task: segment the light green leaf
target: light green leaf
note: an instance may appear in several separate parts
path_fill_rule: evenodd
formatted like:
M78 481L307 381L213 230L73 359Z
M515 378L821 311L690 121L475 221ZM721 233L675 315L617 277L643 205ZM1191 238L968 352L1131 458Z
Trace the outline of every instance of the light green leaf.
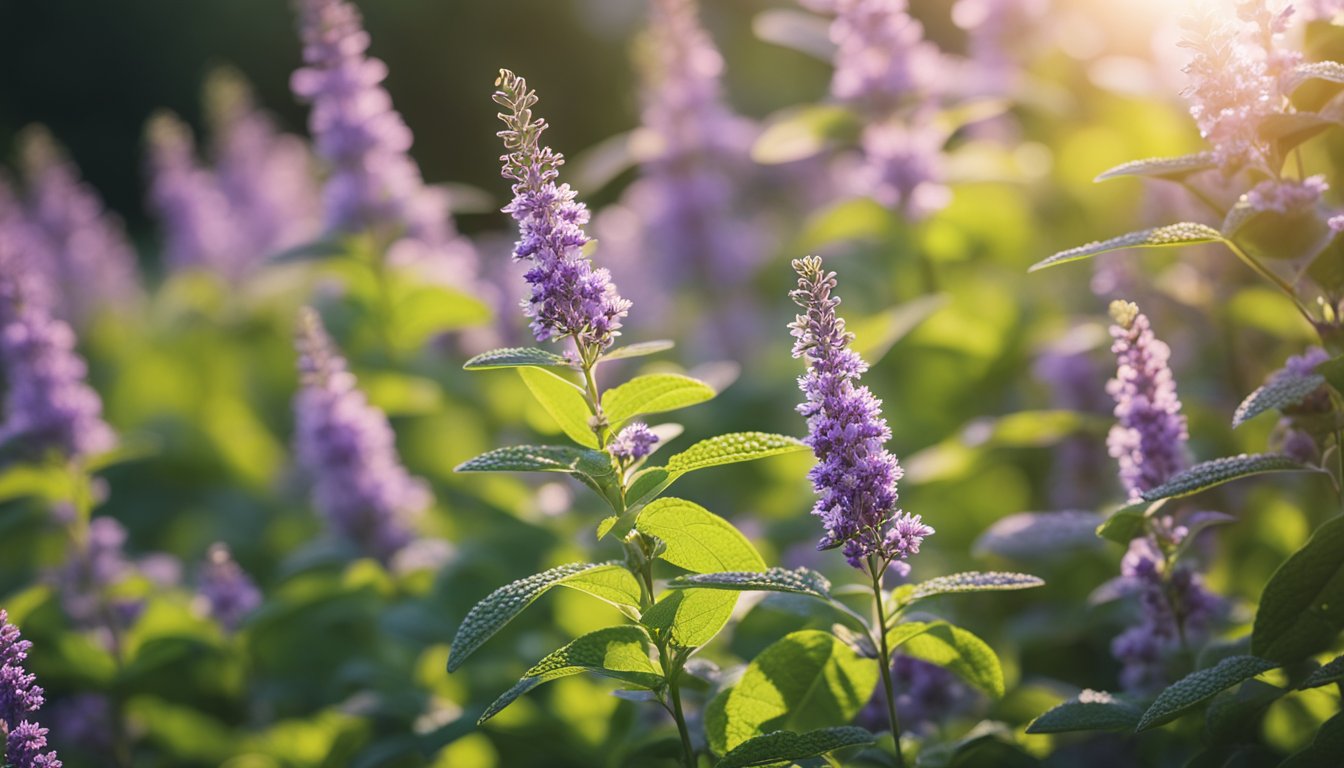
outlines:
M849 330L855 334L852 349L871 365L876 365L894 345L934 314L948 304L949 296L945 294L932 294L916 298L886 310L849 326Z
M1107 692L1085 690L1075 699L1063 702L1040 716L1027 727L1026 733L1041 734L1099 730L1114 730L1133 731L1143 714L1143 710L1131 703L1117 699Z
M1019 590L1043 586L1045 582L1038 577L1026 574L1007 572L964 572L932 579L916 584L909 598L910 603L937 595L956 593Z
M1197 671L1183 678L1164 690L1143 715L1136 727L1136 731L1143 731L1172 721L1188 710L1233 686L1280 665L1275 662L1252 656L1232 656L1209 668Z
M559 367L572 368L570 361L565 357L543 349L524 347L494 349L477 355L468 360L462 367L467 370L480 370L521 367Z
M444 400L442 390L433 379L389 371L362 371L359 375L360 388L364 391L370 403L389 416L423 415L442 410Z
M1005 687L1003 673L997 656L985 642L968 630L940 621L905 640L900 646L902 653L945 668L998 699L1004 695ZM898 629L914 622L897 625Z
M570 382L544 369L531 367L518 368L518 373L534 396L571 439L583 446L595 449L599 447L597 439L590 424L592 414L582 389Z
M1325 384L1325 378L1318 374L1299 376L1285 370L1275 375L1272 379L1249 395L1236 409L1232 423L1234 429L1255 416L1269 410L1278 410L1298 404Z
M1339 656L1312 672L1300 685L1299 689L1306 689L1323 686L1344 681L1344 656Z
M1130 504L1115 511L1095 530L1098 537L1124 545L1128 545L1130 541L1143 533L1149 509L1154 504L1150 502L1140 502L1135 504Z
M942 621L932 622L908 621L897 624L887 632L887 642L890 649L894 651L910 639L924 633L937 626L941 626L947 623Z
M700 469L808 450L806 444L795 438L774 434L758 432L738 432L724 434L695 443L688 449L671 457L665 467L668 472L677 476Z
M850 110L840 106L819 104L792 109L778 113L770 118L751 149L751 158L757 162L766 165L787 163L811 157L836 144L850 141L858 133L859 121Z
M1095 181L1100 181L1127 176L1138 176L1179 181L1194 173L1217 168L1217 163L1212 152L1202 152L1194 154L1167 158L1152 158L1127 162L1106 171L1096 177Z
M841 726L800 733L789 731L776 731L749 739L732 750L715 764L715 768L744 768L776 764L787 761L796 761L819 756L848 747L871 744L875 737L865 729L853 726Z
M1218 231L1202 224L1185 222L1129 233L1109 240L1091 243L1058 253L1029 267L1029 273L1061 264L1084 259L1103 253L1120 249L1177 246L1223 241L1223 236Z
M640 584L633 575L624 565L609 563L577 573L557 582L557 585L587 593L619 608L635 608L635 613L625 612L635 618L641 605L642 591Z
M493 315L489 306L471 294L444 286L418 283L397 289L393 319L392 337L399 348L409 351L418 350L430 337L443 333L488 323Z
M674 342L667 340L653 340L613 348L602 355L598 360L605 361L632 358L651 355L674 348Z
M670 638L675 645L685 648L693 648L705 645L727 624L735 607L738 595L730 592L696 589L692 590L675 590L667 593L644 613L639 621L656 635Z
M648 639L642 629L632 624L602 629L583 636L547 656L525 674L520 681L488 707L478 720L478 724L486 722L519 697L542 683L585 672L591 672L651 690L659 688L664 682L658 669L650 659Z
M1180 498L1198 493L1237 479L1272 472L1299 471L1321 471L1317 468L1302 464L1282 454L1264 454L1244 455L1220 458L1200 463L1175 475L1165 483L1144 493L1143 499L1149 502L1170 498Z
M821 573L805 568L789 569L773 567L762 573L737 571L731 572L705 573L686 575L671 580L666 586L671 589L711 589L735 591L768 591L808 595L829 601L830 582Z
M645 507L636 520L635 527L643 533L660 539L667 547L660 557L673 565L698 573L733 571L765 571L766 565L751 543L727 521L692 502L670 496L656 500Z
M639 414L654 413L680 409L712 399L716 393L708 384L684 375L661 373L639 376L604 393L602 397L602 409L608 421L613 427Z
M724 754L753 738L779 730L799 732L848 724L869 699L877 683L879 671L874 660L861 657L829 633L813 630L805 630L788 634L758 654L747 667L738 683L716 697L706 711L705 724L710 746L716 753Z
M1295 553L1272 575L1261 596L1252 636L1252 652L1258 656L1287 663L1296 661L1329 648L1344 628L1344 516L1334 516L1318 528L1306 545Z
M578 563L560 566L511 583L497 589L473 607L460 625L452 642L447 667L449 672L455 671L476 650L497 632L551 588L570 578L591 570L610 567L615 562L598 564Z

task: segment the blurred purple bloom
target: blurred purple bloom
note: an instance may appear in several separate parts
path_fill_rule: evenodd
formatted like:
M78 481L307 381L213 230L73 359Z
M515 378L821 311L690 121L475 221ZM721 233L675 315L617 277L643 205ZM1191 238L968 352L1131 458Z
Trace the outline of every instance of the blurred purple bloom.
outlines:
M121 221L109 212L96 191L80 179L79 170L44 128L32 125L20 135L20 159L27 190L27 212L33 227L43 238L41 260L47 263L39 269L53 292L51 309L57 315L80 326L100 310L120 307L139 298L140 292L136 254L127 239Z
M209 615L228 631L236 630L243 618L262 603L262 595L254 582L232 557L226 545L216 543L210 548L207 561L201 571L198 593L207 606Z
M1085 350L1067 347L1067 340L1064 346L1046 351L1036 358L1033 368L1034 375L1049 387L1051 407L1083 414L1102 414L1111 412L1113 405L1103 388L1104 375L1096 361ZM1064 509L1083 508L1091 503L1090 490L1109 477L1110 468L1104 449L1088 436L1069 435L1053 450L1054 459L1049 486L1051 498L1056 508Z
M1117 358L1117 376L1107 383L1107 392L1115 399L1115 421L1106 440L1110 454L1118 460L1120 479L1131 501L1138 501L1144 492L1159 486L1185 467L1188 433L1172 373L1168 365L1170 348L1154 336L1148 320L1133 303L1115 301L1109 306L1114 323L1110 329L1114 342L1111 349Z
M945 133L933 123L930 110L924 109L903 117L894 117L866 124L859 139L865 161L856 171L854 178L858 188L884 206L904 209L911 217L920 218L945 207L951 201L951 193L940 181L942 174L942 148L946 140Z
M75 335L67 323L54 318L44 304L40 281L16 250L18 244L9 232L0 227L0 361L7 384L4 421L0 426L0 442L17 441L26 453L42 455L52 451L68 459L78 459L110 450L116 443L115 435L103 420L101 399L86 382L87 366L75 350Z
M892 691L894 695L898 719L904 731L922 735L929 735L950 718L969 710L977 702L974 692L951 672L937 665L901 653L892 658ZM886 698L879 687L856 719L858 724L876 732L889 730L886 709Z
M17 627L9 623L7 611L0 609L0 733L6 734L4 761L11 768L61 768L55 752L47 751L46 730L29 719L44 703L43 690L35 684L35 676L27 672L23 665L32 644L22 639Z
M295 400L295 450L300 465L313 482L313 501L333 531L385 563L413 538L408 518L424 511L432 501L426 484L408 474L397 453L394 434L384 414L369 403L327 334L316 312L307 308L301 313L297 341L302 386Z
M134 620L144 605L138 600L110 601L107 591L128 577L134 570L125 554L126 530L116 519L102 515L91 520L79 549L55 574L63 608L73 624L81 628L100 630L110 638L124 624Z
M51 723L58 743L65 749L76 747L86 752L105 753L113 748L115 737L111 703L106 695L94 693L83 693L59 699L48 706L46 719Z
M173 269L200 269L235 281L243 276L254 257L243 240L243 221L235 215L216 175L198 162L190 128L171 113L159 113L152 117L147 127L150 185L149 202L163 229L165 262Z
M660 438L642 422L633 422L622 429L615 437L610 446L611 453L624 461L635 461L643 458L649 454Z
M1021 68L1016 52L1022 45L1023 39L1049 8L1047 0L957 0L952 10L953 22L967 33L967 51L972 65L970 90L984 94L1006 95L1015 90L1021 77Z
M825 272L820 258L810 257L792 262L799 277L798 288L789 295L804 310L791 325L794 358L804 357L809 369L798 381L807 399L797 410L808 419L810 445L818 461L809 474L818 497L812 513L821 518L826 532L818 547L823 549L841 546L849 564L859 568L870 555L898 561L918 552L922 539L934 532L919 519L897 510L897 482L903 473L896 459L884 447L892 435L880 411L881 402L857 381L868 365L848 346L853 338L834 310L841 300L831 294L837 283L834 272Z
M1259 183L1247 193L1246 199L1252 208L1258 211L1272 211L1285 214L1298 212L1309 209L1317 203L1328 188L1323 175L1313 175L1301 181L1291 180L1267 180Z
M594 269L581 250L590 241L583 228L589 221L589 212L583 204L575 201L575 192L566 184L555 184L564 156L538 143L548 125L543 119L534 117L531 110L538 100L523 78L502 69L494 98L506 111L498 115L507 128L499 133L508 153L502 157L504 177L513 180L514 200L503 209L519 223L520 237L514 249L514 258L533 262L524 279L531 285L531 296L524 302L524 312L532 318L531 327L538 341L572 337L581 350L588 348L605 349L612 344L631 305L621 298L606 269Z

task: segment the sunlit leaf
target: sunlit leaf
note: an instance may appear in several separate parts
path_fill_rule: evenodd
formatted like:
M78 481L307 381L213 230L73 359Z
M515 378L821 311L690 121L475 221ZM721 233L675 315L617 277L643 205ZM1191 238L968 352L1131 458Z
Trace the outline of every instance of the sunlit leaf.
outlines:
M1086 259L1099 254L1122 249L1180 246L1223 241L1223 235L1219 232L1203 224L1185 222L1130 233L1107 240L1090 243L1057 253L1033 265L1028 271L1032 272L1065 263Z

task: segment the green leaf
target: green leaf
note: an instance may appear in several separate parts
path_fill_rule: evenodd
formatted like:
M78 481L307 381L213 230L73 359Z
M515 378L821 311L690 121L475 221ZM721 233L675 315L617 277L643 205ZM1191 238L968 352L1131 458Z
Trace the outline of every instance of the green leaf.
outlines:
M950 298L945 294L933 294L918 297L858 322L849 325L849 330L854 333L853 349L870 365L876 365L894 345L934 314L948 304Z
M1028 512L1013 514L998 520L977 538L972 550L979 556L990 554L1015 561L1032 561L1058 558L1101 547L1095 532L1104 521L1098 513L1087 511L1057 511L1053 512Z
M1242 655L1226 658L1213 667L1200 670L1188 675L1162 691L1140 720L1135 729L1139 732L1171 722L1190 709L1231 687L1279 666L1276 662L1253 656Z
M469 370L482 370L521 367L559 367L572 368L570 361L565 357L543 349L524 347L494 349L477 355L467 361L462 368Z
M1165 179L1173 181L1180 181L1192 174L1216 168L1217 163L1212 152L1202 152L1194 154L1167 158L1151 158L1127 162L1103 172L1095 178L1096 182L1127 176L1136 176Z
M865 729L853 726L842 726L814 730L803 733L788 731L776 731L749 739L732 750L715 764L715 768L747 768L817 757L843 748L874 743L874 736Z
M1234 480L1266 473L1292 471L1321 471L1317 468L1302 464L1282 454L1264 454L1244 455L1220 458L1200 463L1175 475L1164 484L1143 493L1143 499L1149 502L1170 498L1180 498L1201 492Z
M1251 679L1241 684L1234 693L1224 696L1219 696L1210 702L1205 715L1205 732L1208 736L1207 743L1217 744L1236 743L1244 733L1257 731L1265 710L1289 691L1257 679Z
M583 636L547 656L532 668L509 690L488 707L478 720L478 724L486 722L519 697L542 683L585 672L591 672L651 690L659 688L663 683L663 678L649 656L648 638L639 627L632 625L604 628Z
M348 243L343 239L337 239L333 238L314 241L295 246L269 256L268 261L277 264L282 264L329 259L348 256L350 249Z
M1273 142L1281 158L1299 145L1333 126L1339 125L1338 118L1329 114L1304 111L1297 112L1273 113L1261 118L1258 127L1259 134L1266 142Z
M887 632L887 642L890 649L894 651L912 638L922 634L937 626L943 626L946 622L937 621L933 622L907 621L898 624Z
M1338 768L1341 754L1344 754L1344 713L1339 713L1328 719L1321 725L1309 746L1289 757L1277 768Z
M1035 719L1025 730L1031 734L1043 734L1098 730L1134 730L1144 711L1133 704L1115 698L1109 693L1099 691L1085 690L1075 699L1063 702Z
M879 670L874 660L861 657L829 633L815 630L806 630L791 633L767 647L752 660L737 683L714 699L704 715L709 744L716 753L724 754L753 738L779 730L799 732L848 724L869 699L878 681Z
M570 578L594 569L606 568L616 563L576 563L557 567L511 583L497 589L473 607L460 625L452 642L447 667L449 672L455 671L476 650L497 632L551 588Z
M673 565L697 573L732 571L765 571L766 565L749 540L727 521L693 502L671 497L659 498L646 506L637 519L635 527L643 533L660 539L667 547L659 556Z
M674 348L674 342L669 340L653 340L613 348L600 357L598 361L605 361L632 358L651 355Z
M712 399L716 393L708 384L684 375L660 373L640 376L605 392L602 397L602 410L608 421L613 427L639 414L654 413L680 409Z
M1271 577L1262 594L1252 634L1252 652L1259 656L1287 663L1296 661L1329 648L1344 627L1344 516L1334 516L1318 528L1306 545L1291 556Z
M724 591L694 589L696 590L676 590L667 593L644 613L639 621L658 636L670 638L675 645L685 648L696 648L706 644L727 624L735 607L738 595Z
M531 367L517 369L519 374L533 395L572 440L586 447L596 449L600 446L589 422L593 415L581 389L572 383L544 369Z
M808 450L807 445L798 439L782 435L758 432L735 432L721 435L697 442L686 450L671 457L667 463L666 470L676 476L701 469Z
M818 104L783 111L769 118L751 149L751 158L757 162L766 165L787 163L811 157L836 144L850 141L858 132L858 119L849 109L835 105Z
M635 612L624 611L633 618L637 617L642 598L641 584L623 564L609 563L577 573L558 582L557 585L587 593L619 608L634 608Z
M952 593L1019 590L1043 586L1045 582L1037 576L1010 572L963 572L932 579L916 584L908 599L910 603L933 596Z
M608 475L614 472L606 455L598 451L565 446L511 446L492 450L468 460L454 469L458 472L537 471L562 472L575 474Z
M401 349L409 351L417 350L434 335L488 323L493 315L489 306L471 294L446 286L417 283L396 290L395 309L392 314L392 336L396 345Z
M1259 209L1244 200L1234 205L1225 218L1222 231L1227 239L1233 241L1250 256L1263 260L1312 259L1321 252L1335 234L1327 225L1326 216L1318 214L1315 208L1296 209L1285 212Z
M1299 686L1300 689L1307 689L1344 681L1344 656L1338 656L1310 674Z
M671 589L690 589L694 588L739 591L760 591L779 592L808 595L825 600L830 600L830 583L821 573L805 568L789 569L773 567L762 573L737 571L731 572L705 573L686 575L671 580L666 586Z
M1057 253L1033 265L1028 271L1033 272L1061 264L1084 259L1103 253L1121 249L1178 246L1223 241L1223 236L1218 231L1198 223L1184 222L1130 233L1104 241L1095 242Z
M945 668L994 697L999 699L1004 695L1005 687L1003 674L998 658L992 649L979 637L967 630L944 622L937 622L907 639L900 645L902 653ZM908 622L897 626L904 627L917 622Z
M1298 404L1325 384L1325 378L1318 374L1300 376L1285 370L1276 374L1265 384L1250 394L1236 409L1232 423L1234 429L1257 415L1269 410L1278 410Z

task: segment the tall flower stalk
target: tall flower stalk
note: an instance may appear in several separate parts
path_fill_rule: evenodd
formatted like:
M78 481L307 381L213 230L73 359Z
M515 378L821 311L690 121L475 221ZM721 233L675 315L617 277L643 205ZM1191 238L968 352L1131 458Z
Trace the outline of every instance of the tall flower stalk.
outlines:
M4 735L4 750L0 757L0 762L11 768L60 768L62 764L55 752L47 749L46 735L48 731L36 722L35 714L45 702L43 689L35 684L35 676L27 672L24 665L31 647L31 642L22 639L17 627L9 623L7 611L0 609L0 735Z

